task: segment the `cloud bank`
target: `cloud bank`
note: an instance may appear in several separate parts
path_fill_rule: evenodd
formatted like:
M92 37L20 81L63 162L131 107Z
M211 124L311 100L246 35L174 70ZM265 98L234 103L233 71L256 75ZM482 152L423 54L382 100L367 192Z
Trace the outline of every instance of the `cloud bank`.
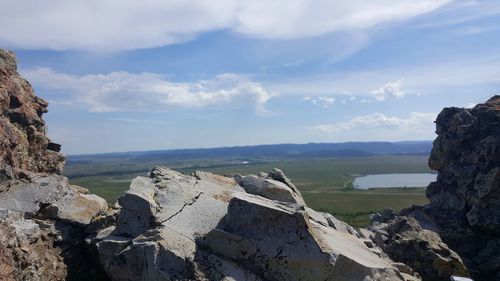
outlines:
M273 39L290 39L317 36L333 32L366 29L380 24L405 20L435 10L452 0L352 0L348 1L336 0L278 0L274 1L256 0L213 0L207 1L185 0L148 0L144 1L124 0L76 0L70 1L62 0L31 1L27 0L0 0L0 25L6 27L0 30L0 44L12 48L65 50L70 49L111 51L158 47L187 41L204 32L223 30L228 30L244 36Z
M84 106L93 112L134 111L152 110L165 111L178 107L187 108L196 108L212 106L227 103L240 103L254 107L257 114L265 114L269 111L264 107L269 99L277 94L268 91L260 84L245 76L229 73L221 74L210 80L202 80L195 82L187 82L183 83L171 82L161 75L152 73L144 73L136 74L123 71L104 74L91 74L79 76L60 73L48 68L37 68L30 70L23 71L23 75L34 85L35 89L55 92L61 95L59 100L66 103L71 103Z

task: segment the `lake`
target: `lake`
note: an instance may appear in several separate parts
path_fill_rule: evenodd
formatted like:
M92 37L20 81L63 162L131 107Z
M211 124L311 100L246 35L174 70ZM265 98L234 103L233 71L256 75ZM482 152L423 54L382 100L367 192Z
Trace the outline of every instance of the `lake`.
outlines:
M360 189L379 188L404 187L425 187L431 182L436 180L437 174L425 173L396 173L392 174L388 174L368 175L356 178L353 184L354 188Z

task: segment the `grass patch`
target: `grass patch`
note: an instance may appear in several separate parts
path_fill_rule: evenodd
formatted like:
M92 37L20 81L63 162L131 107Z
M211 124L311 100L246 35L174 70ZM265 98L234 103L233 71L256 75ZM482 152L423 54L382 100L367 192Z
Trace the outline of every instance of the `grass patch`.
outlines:
M400 210L408 207L414 204L421 205L428 203L424 188L399 189L395 188L389 189L379 189L363 190L343 191L321 192L303 192L302 194L308 206L314 209L330 213L347 222L353 226L360 227L366 226L369 222L368 215L374 212L378 212L386 208L390 208L396 210Z

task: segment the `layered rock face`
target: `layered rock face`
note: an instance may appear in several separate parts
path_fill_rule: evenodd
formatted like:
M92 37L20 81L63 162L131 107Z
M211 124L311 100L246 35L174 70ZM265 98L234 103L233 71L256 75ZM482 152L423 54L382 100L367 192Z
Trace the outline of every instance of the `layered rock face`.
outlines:
M368 247L355 230L328 214L317 212L304 205L301 195L281 171L277 170L257 176L247 176L245 188L238 184L243 178L234 179L196 171L192 176L179 173L163 167L155 167L148 177L139 177L133 180L129 191L118 200L118 209L96 221L100 226L92 242L98 252L101 263L112 280L337 280L419 280L415 275L400 272L380 250ZM286 201L276 200L277 194ZM264 192L267 187L270 191Z
M36 96L30 84L17 73L16 57L12 52L0 49L0 160L0 166L1 172L0 179L4 180L12 178L18 178L23 171L44 172L61 174L64 163L64 156L59 153L60 145L50 142L45 133L46 129L42 114L47 112L47 102ZM0 192L5 187L0 186Z
M84 242L85 228L94 218L108 209L106 201L98 196L90 194L84 189L70 185L67 178L60 176L64 163L64 156L59 153L59 145L50 142L45 133L45 124L41 116L46 111L47 103L34 95L33 90L29 83L18 75L16 68L16 59L13 53L0 49L0 280L21 280L25 281L46 280L107 280L106 276L98 264L93 261Z

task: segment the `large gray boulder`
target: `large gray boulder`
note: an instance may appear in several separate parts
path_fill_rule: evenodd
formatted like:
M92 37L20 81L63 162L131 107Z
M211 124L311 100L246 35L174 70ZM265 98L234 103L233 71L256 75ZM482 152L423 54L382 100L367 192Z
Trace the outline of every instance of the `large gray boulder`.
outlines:
M281 171L274 179L267 176L247 176L234 179L197 171L191 176L162 167L155 167L148 177L138 177L132 181L130 189L118 199L119 209L115 224L106 226L97 232L92 242L98 252L100 261L112 280L340 280L419 280L402 272L392 265L392 261L374 253L351 227L329 215L315 211L305 206L303 201L291 200L280 201L275 197L270 198L246 192L238 183L243 178L268 180L296 194L294 199L302 198L298 190L290 188L291 184Z

